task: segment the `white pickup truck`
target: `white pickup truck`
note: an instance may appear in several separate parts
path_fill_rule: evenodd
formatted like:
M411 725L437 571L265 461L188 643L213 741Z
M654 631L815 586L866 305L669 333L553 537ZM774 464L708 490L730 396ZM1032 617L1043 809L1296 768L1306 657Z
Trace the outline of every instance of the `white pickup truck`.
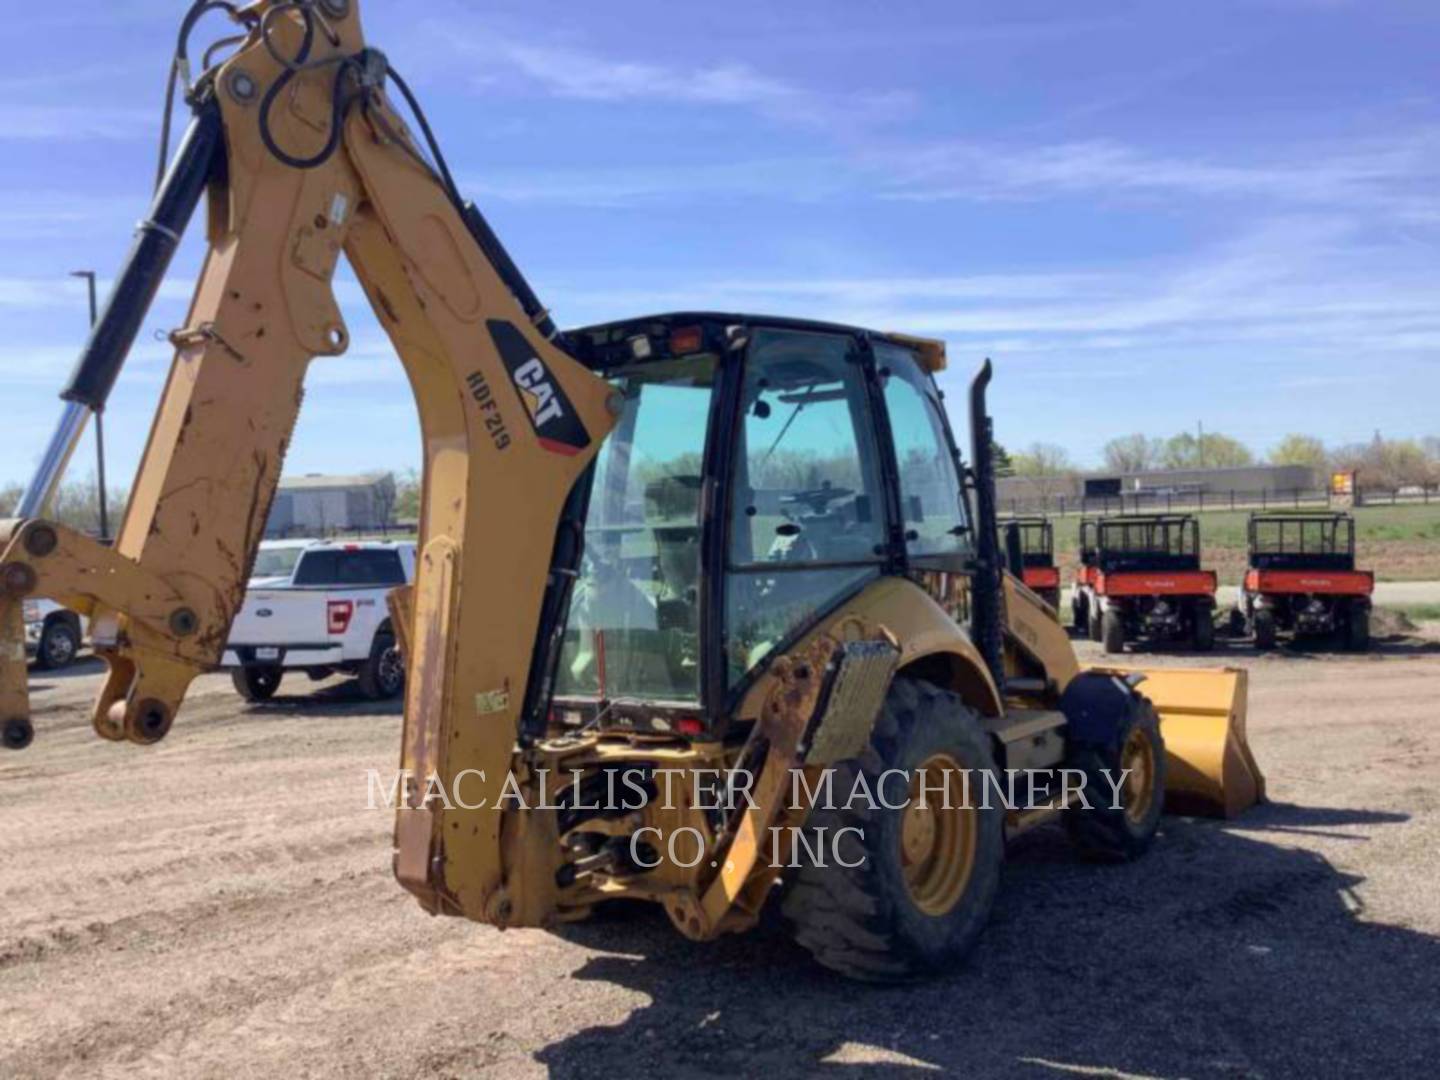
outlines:
M74 662L81 648L85 630L84 620L77 614L48 599L25 600L22 607L27 655L34 657L36 667L43 670L57 670L67 667Z
M395 697L403 688L404 666L389 619L386 598L387 591L415 580L415 544L406 542L356 542L278 541L262 543L242 607L234 621L221 666L230 670L236 690L248 701L262 701L274 696L286 671L303 671L314 681L338 672L357 675L362 693L373 700Z

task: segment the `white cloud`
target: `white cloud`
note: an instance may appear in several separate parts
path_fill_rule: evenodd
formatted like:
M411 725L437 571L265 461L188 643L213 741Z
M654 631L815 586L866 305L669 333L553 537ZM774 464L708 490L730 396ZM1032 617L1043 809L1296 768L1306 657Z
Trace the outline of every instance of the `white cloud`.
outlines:
M1410 207L1414 200L1410 187L1440 178L1440 129L1424 129L1390 137L1311 147L1289 146L1267 159L1221 161L1212 156L1166 155L1112 140L1092 140L1024 146L954 140L883 157L883 165L896 179L887 193L892 198L922 200L967 199L1033 199L1069 195L1177 195L1210 198L1261 198L1285 203L1347 205L1381 202Z
M455 25L433 25L427 28L434 40L488 64L499 62L555 97L594 102L651 102L748 108L774 119L809 125L832 125L889 115L912 102L909 94L897 92L822 92L758 70L739 60L685 67L609 57L574 47L505 39L489 29L471 34L456 31ZM478 88L489 89L501 80L492 70L473 79Z

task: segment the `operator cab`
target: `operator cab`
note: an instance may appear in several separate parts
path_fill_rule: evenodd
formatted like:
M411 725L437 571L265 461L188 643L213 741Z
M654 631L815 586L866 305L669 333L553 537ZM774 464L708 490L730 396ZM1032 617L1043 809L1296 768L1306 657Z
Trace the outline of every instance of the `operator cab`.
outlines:
M970 565L972 535L957 453L933 375L945 363L941 344L831 324L748 315L686 313L612 323L569 332L567 344L579 361L614 384L624 408L589 477L584 554L555 673L554 714L564 724L586 723L602 713L616 724L669 723L684 734L710 733L768 661L843 602L880 576L928 568L959 570ZM727 506L714 493L731 492Z

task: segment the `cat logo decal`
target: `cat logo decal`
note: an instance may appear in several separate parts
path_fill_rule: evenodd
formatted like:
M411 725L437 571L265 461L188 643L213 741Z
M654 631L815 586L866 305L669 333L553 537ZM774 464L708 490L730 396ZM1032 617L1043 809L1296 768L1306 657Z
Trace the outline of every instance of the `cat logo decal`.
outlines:
M522 332L512 323L502 320L489 320L487 326L521 403L541 446L551 452L571 457L589 446L590 437L562 387L540 358Z

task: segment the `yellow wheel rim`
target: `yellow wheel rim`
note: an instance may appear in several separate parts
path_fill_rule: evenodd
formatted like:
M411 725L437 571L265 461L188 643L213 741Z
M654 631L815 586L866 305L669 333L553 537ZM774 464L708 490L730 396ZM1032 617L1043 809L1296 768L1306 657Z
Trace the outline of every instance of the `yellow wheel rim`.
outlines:
M903 814L900 839L902 869L906 887L912 901L925 915L942 916L951 911L963 897L974 870L978 832L977 810L966 806L962 767L948 754L934 754L912 774L908 802Z
M1126 819L1133 825L1140 825L1148 816L1155 798L1154 785L1156 766L1154 747L1151 739L1145 730L1137 726L1131 730L1122 749L1120 767L1125 776L1121 791Z

